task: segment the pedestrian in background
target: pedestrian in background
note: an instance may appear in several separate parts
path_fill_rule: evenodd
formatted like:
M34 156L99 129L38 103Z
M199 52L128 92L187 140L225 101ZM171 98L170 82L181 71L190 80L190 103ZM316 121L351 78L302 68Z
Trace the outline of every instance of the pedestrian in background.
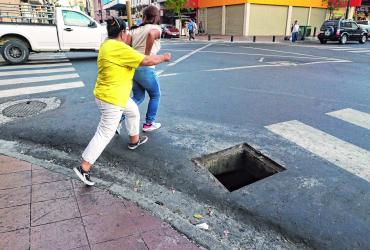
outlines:
M293 27L292 25L292 31L291 29L292 35L292 42L294 43L298 40L299 28L298 22L297 19L294 23Z
M148 104L145 123L143 125L142 129L144 132L148 132L161 128L161 123L155 122L159 106L161 92L158 78L155 71L155 66L142 66L137 68L133 79L133 99L138 106L144 101L146 91L148 94L150 99ZM143 54L148 55L156 55L160 49L161 28L159 24L160 20L160 14L159 10L156 6L152 5L147 7L143 11L143 22L138 26L132 27L127 42L133 48ZM117 127L117 134L120 134L121 124ZM122 122L125 118L123 114L121 121Z
M95 99L98 107L101 113L101 118L95 134L82 155L82 161L79 167L75 167L74 171L81 180L87 185L95 185L90 179L90 169L112 138L120 121L122 114L125 114L126 118L125 122L129 138L128 148L132 150L145 143L149 139L145 136L139 138L140 122L140 113L137 105L130 97L135 69L140 66L152 66L171 59L171 54L157 55L146 56L136 51L125 43L127 39L126 25L123 19L117 18L111 18L107 23L108 38L100 47L97 61L98 67L98 75L94 91Z
M187 28L189 32L189 41L191 41L191 39L195 40L194 32L195 28L195 24L192 19L189 19L189 21L187 25Z

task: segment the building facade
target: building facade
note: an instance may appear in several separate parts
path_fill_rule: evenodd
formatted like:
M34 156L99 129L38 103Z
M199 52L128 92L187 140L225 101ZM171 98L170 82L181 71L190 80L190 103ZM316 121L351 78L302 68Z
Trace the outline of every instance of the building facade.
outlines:
M348 12L348 18L351 19L356 19L356 9L361 6L361 5L363 1L361 0L328 0L328 10L330 18L337 19L345 18L346 16L347 10Z
M250 36L285 36L290 35L292 23L296 20L302 25L307 25L319 29L327 16L327 3L322 0L198 0L198 21L207 34L212 34Z

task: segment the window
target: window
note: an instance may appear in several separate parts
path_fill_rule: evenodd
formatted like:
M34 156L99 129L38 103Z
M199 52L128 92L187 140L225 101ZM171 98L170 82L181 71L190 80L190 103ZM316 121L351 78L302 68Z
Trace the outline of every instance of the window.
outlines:
M354 29L358 29L358 27L356 23L352 22L351 23L351 28Z
M62 11L64 23L66 25L73 26L88 27L91 22L91 20L85 16L77 12L71 11Z
M346 28L352 28L352 26L350 22L344 22L344 23L343 27Z

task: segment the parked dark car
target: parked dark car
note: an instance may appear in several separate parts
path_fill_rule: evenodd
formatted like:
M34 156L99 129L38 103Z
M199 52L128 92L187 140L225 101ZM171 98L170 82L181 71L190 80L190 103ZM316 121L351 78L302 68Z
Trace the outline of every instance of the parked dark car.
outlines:
M323 23L320 29L320 34L319 32L318 38L321 44L325 44L328 41L339 41L340 44L345 44L349 41L358 41L363 44L367 41L368 37L368 32L360 27L357 23L351 20L328 20Z
M162 38L179 38L180 36L179 30L174 26L172 25L167 24L163 24L161 25L162 31Z

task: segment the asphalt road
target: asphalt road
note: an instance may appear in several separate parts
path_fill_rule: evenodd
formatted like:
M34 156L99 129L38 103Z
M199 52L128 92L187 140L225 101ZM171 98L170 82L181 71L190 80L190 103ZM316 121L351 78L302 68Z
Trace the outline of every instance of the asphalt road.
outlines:
M172 52L173 62L157 66L162 92L161 104L158 119L164 127L149 135L149 143L134 152L126 150L127 137L123 135L115 137L97 163L106 169L92 173L104 179L119 181L125 176L108 174L107 169L133 172L161 185L174 188L229 213L230 217L247 221L257 218L267 224L272 225L288 237L296 238L315 248L338 249L369 249L370 219L370 42L364 45L356 43L344 45L332 44L323 45L313 42L297 44L206 43L202 42L163 41L162 52ZM78 163L80 154L95 132L99 117L92 93L97 72L96 55L92 53L60 55L36 55L29 64L16 68L0 65L0 104L23 99L57 97L61 102L60 107L29 118L6 120L0 116L0 139L23 141L66 152L71 157L52 159L49 153L35 148L26 152L38 158L56 161L70 168ZM241 143L248 143L282 165L286 170L230 193L205 169L193 165L192 158L225 149ZM142 117L146 109L146 103L141 106ZM49 77L42 79L34 79L30 77Z

